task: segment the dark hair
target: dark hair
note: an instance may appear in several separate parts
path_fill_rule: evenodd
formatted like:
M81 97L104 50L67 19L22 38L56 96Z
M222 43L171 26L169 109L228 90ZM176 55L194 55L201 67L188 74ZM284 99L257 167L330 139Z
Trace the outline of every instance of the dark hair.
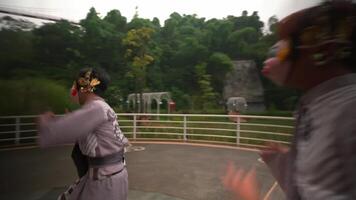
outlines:
M102 97L107 89L110 82L110 77L106 71L104 69L100 68L84 68L79 71L77 76L76 79L77 80L82 77L85 77L85 74L89 71L91 71L90 80L94 78L97 78L100 82L100 84L96 86L95 85L95 89L93 92L97 95ZM77 83L77 88L79 91L79 87Z

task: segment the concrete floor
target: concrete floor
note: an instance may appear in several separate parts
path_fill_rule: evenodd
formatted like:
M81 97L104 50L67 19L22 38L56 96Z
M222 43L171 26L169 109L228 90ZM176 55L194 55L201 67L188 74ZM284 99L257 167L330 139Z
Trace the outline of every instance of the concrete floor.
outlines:
M191 145L175 144L164 144L136 143L133 150L138 150L127 153L126 157L129 176L129 200L215 200L230 199L228 191L227 193L221 183L221 178L224 174L226 166L229 161L233 162L236 166L247 169L253 166L257 168L257 176L262 188L262 199L274 184L274 180L265 165L257 160L259 156L256 152L244 150ZM0 150L0 200L54 200L64 190L66 186L72 183L76 177L76 173L70 157L71 146L46 149L32 148L24 149ZM278 200L284 198L278 186L272 192L271 200Z

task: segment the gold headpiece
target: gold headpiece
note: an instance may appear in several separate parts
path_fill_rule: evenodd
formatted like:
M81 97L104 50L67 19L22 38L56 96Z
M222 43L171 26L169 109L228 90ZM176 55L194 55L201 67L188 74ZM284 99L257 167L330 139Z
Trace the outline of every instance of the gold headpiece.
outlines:
M97 77L93 76L92 70L88 70L83 77L79 77L77 81L75 83L78 87L76 88L80 89L81 92L94 92L96 88L96 86L100 84L101 83L98 79Z

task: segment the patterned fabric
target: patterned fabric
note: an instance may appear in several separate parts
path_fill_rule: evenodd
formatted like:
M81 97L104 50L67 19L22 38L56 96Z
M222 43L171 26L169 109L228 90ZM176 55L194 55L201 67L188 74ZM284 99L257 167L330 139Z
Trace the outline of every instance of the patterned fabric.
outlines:
M84 138L79 141L79 146L82 153L89 156L94 157L96 156L96 152L95 150L98 145L97 138L98 137L94 134L89 134Z
M128 140L124 135L121 130L119 126L117 116L115 112L111 109L109 109L107 114L108 118L109 121L113 123L112 124L114 128L114 134L116 138L126 146L128 144Z

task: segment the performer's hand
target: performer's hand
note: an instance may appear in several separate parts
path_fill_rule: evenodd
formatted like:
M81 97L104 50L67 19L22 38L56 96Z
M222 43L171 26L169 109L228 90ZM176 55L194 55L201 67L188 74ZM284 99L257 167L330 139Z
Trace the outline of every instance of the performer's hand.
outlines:
M270 142L265 144L267 145L267 146L261 149L260 153L259 153L263 161L268 162L275 154L280 153L287 153L289 151L289 147L286 146L281 144Z
M40 115L39 118L41 120L45 120L46 121L52 119L56 117L54 113L49 111L47 112L46 112Z
M50 119L55 118L55 114L53 112L49 111L47 112L46 112L40 115L40 117L44 118L45 119Z
M42 122L43 121L47 121L51 119L55 118L55 114L53 112L47 111L49 112L46 112L38 116L37 121L38 124Z
M39 129L41 125L41 123L45 122L54 118L55 116L55 114L54 113L49 111L50 112L46 112L38 116L37 120L36 118L37 129Z
M256 174L256 170L254 169L250 169L247 173L246 171L242 169L238 169L236 170L232 163L230 163L227 168L226 174L223 178L223 183L226 188L234 193L236 199L251 200L258 200L260 195L260 190L257 184Z

